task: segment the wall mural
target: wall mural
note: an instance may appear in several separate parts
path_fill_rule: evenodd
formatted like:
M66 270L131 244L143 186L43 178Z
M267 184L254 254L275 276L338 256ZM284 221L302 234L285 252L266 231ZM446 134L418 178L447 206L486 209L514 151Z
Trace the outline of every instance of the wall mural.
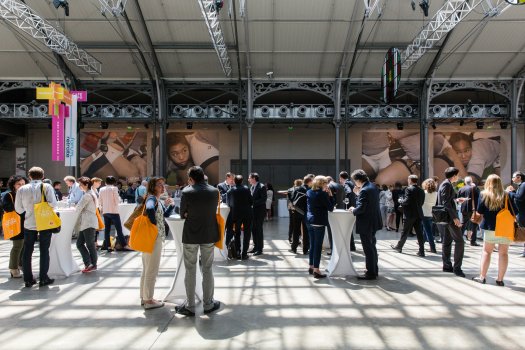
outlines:
M83 176L104 178L109 175L130 179L143 178L148 177L147 170L148 155L147 148L147 132L128 132L124 131L110 132L104 132L80 132L80 171Z
M170 185L186 185L188 179L187 172L190 167L196 165L201 166L208 177L208 183L214 185L219 182L219 154L218 145L219 133L216 131L199 131L197 132L172 132L167 134L167 183Z

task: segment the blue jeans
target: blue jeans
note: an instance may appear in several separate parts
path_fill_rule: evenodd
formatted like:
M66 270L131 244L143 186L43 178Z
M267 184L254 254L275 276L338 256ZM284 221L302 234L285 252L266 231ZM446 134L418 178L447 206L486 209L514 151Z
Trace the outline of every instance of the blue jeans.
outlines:
M422 221L424 234L426 241L429 243L431 250L435 251L436 249L434 238L432 230L432 217L424 217Z
M317 227L319 226L314 226L307 224L310 241L309 261L309 265L313 266L318 269L319 267L321 256L322 247L324 236L325 230L325 226Z
M104 213L103 216L105 228L105 239L103 245L105 247L111 247L110 240L110 236L111 224L114 224L115 226L117 237L117 241L124 247L127 245L122 231L122 225L119 213Z

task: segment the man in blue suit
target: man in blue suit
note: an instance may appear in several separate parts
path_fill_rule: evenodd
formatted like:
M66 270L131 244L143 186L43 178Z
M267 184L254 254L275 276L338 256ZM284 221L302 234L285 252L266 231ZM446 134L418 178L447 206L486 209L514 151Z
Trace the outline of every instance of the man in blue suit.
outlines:
M378 256L376 246L376 232L382 228L382 221L379 206L379 192L376 186L370 182L366 173L361 168L353 172L351 177L355 184L354 191L357 195L356 206L349 209L356 217L356 232L360 235L366 262L366 274L358 276L358 279L365 280L375 280L378 275Z

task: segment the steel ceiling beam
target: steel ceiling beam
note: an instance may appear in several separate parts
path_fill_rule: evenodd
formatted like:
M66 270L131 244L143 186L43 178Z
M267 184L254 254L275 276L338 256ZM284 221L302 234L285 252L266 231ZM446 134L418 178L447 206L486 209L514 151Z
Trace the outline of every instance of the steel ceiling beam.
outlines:
M50 49L60 55L64 56L70 61L74 63L89 74L96 75L101 74L101 63L87 52L80 48L58 29L54 27L47 21L36 14L33 10L23 3L13 0L0 0L0 16L19 29L39 40Z

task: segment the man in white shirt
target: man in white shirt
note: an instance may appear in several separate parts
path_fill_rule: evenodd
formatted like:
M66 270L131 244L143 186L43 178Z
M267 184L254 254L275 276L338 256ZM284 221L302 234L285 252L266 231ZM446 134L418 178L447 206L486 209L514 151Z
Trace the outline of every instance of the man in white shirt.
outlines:
M47 274L49 269L49 249L52 234L49 230L37 232L34 210L34 205L42 201L42 190L45 196L45 200L53 207L57 205L54 189L51 185L42 183L44 176L44 172L42 168L36 167L32 167L28 173L30 179L30 183L23 186L17 191L15 202L15 209L17 213L21 214L25 212L24 232L23 270L25 286L29 288L37 282L32 273L32 256L34 249L34 245L39 235L40 263L39 280L39 286L45 286L53 283L54 279L49 278Z
M117 235L117 241L124 251L130 251L132 250L127 244L122 231L122 224L118 209L119 201L119 196L118 189L115 185L117 181L114 176L108 176L105 180L106 186L100 189L99 196L99 203L104 220L105 232L105 239L101 250L108 250L108 253L112 251L110 240L110 235L111 225L114 223Z

